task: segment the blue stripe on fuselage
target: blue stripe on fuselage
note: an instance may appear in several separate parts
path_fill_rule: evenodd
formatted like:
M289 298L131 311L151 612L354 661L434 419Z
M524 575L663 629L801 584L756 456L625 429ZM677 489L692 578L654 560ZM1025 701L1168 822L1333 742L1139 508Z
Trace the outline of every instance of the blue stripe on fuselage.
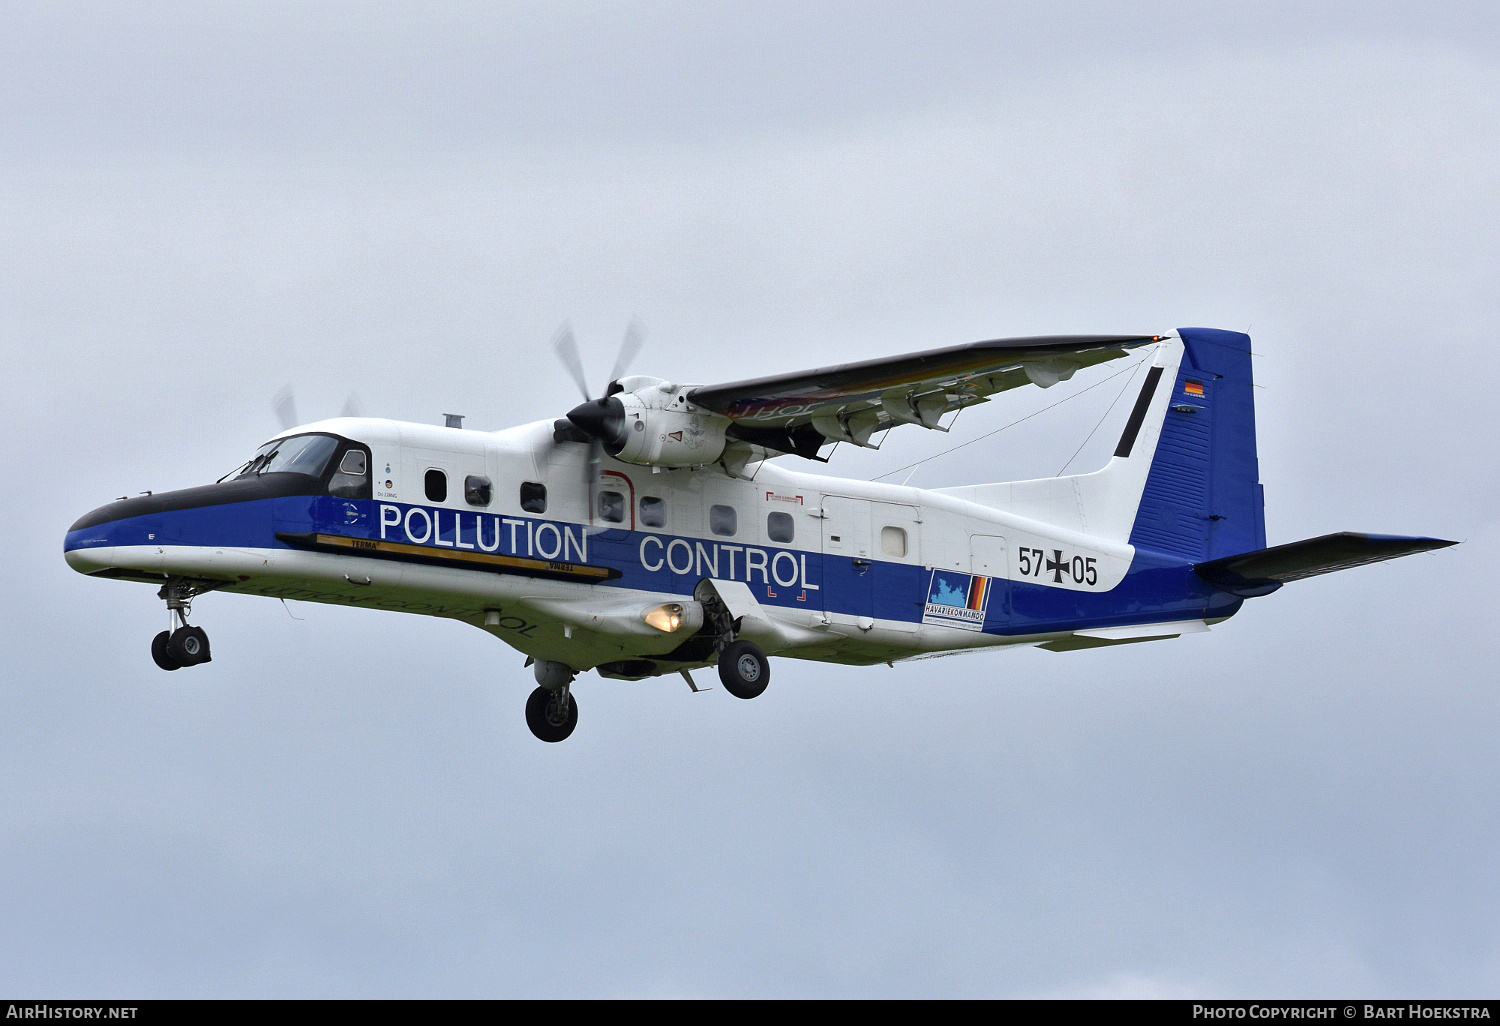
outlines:
M916 623L922 619L930 573L926 567L880 561L858 566L852 558L806 550L611 528L589 533L583 526L538 518L327 496L289 496L156 513L109 522L67 534L64 551L103 546L172 545L273 549L289 548L275 533L324 533L431 546L437 556L461 549L578 562L618 569L622 577L598 584L687 596L704 576L747 582L760 603L792 609L811 609ZM1017 581L995 581L983 627L986 634L1036 634L1074 629L1233 615L1242 601L1212 588L1181 559L1139 548L1122 584L1107 593L1076 591Z

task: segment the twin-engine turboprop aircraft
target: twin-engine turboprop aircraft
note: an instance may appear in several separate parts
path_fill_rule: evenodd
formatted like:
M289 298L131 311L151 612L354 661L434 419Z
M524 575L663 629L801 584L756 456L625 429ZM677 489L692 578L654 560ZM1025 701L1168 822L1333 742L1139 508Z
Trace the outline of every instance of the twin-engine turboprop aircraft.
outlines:
M284 431L220 484L119 500L85 515L66 534L65 559L82 574L157 584L175 626L152 641L154 660L167 671L209 660L209 638L188 620L193 597L215 590L459 618L495 635L526 655L538 685L525 706L528 726L542 741L564 740L577 724L574 677L585 670L628 681L678 672L698 691L690 671L716 665L725 690L747 700L764 692L771 655L864 665L993 646L1034 645L1060 652L1202 632L1288 581L1454 543L1437 539L1343 533L1266 548L1256 451L1249 337L1230 331L1186 327L1165 335L1061 336L997 340L780 376L698 387L616 372L604 398L588 399L562 419L490 433L348 416ZM942 431L944 416L1024 384L1050 387L1078 370L1148 348L1146 373L1112 458L1102 470L1070 477L928 489L841 479L783 467L782 455L814 460L832 442L869 446L873 435L904 423ZM582 382L571 334L560 337L559 351Z

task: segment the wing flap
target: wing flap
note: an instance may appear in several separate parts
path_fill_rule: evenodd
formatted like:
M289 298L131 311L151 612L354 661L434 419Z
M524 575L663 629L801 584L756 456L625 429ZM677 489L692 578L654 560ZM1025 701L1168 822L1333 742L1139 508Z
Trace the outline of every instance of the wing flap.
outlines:
M1247 597L1268 593L1288 582L1457 544L1453 541L1431 538L1340 532L1196 564L1193 569L1206 580L1227 591Z

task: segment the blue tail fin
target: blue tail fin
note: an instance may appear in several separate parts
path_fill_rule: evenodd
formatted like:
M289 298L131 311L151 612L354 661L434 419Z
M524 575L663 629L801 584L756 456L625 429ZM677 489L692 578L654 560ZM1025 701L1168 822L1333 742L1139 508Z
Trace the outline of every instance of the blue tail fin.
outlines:
M1247 334L1217 329L1179 328L1185 349L1129 540L1131 545L1198 562L1265 548L1263 492L1258 477L1250 340Z

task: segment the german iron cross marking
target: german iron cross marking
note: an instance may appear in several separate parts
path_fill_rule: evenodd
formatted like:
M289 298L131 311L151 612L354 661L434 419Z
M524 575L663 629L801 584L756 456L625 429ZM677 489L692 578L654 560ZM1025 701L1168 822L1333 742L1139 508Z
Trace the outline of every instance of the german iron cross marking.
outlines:
M1063 575L1069 566L1069 562L1064 560L1062 550L1054 550L1055 558L1046 560L1046 570L1054 574L1054 583L1062 583Z

